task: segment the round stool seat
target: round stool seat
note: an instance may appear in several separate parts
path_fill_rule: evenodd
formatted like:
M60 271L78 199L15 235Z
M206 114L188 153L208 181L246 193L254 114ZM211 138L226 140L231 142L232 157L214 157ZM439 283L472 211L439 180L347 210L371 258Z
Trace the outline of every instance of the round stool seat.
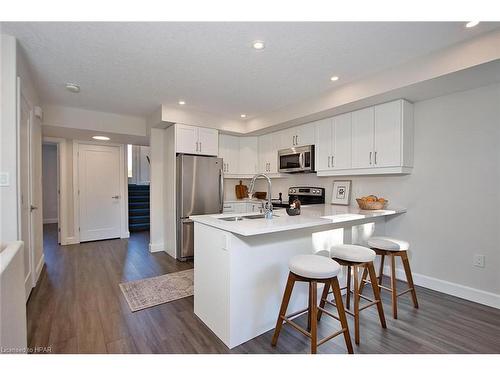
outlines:
M354 262L362 263L366 262L370 262L374 260L376 256L375 252L369 248L363 246L347 244L333 246L331 250L331 254L332 258L336 258L347 261Z
M375 236L377 237L372 237L367 240L367 243L370 247L388 251L405 251L409 249L409 242L389 237L381 236Z
M324 256L311 254L305 254L303 255L297 255L290 259L289 266L290 271L295 274L306 278L317 279L326 279L336 277L340 270L340 265L333 260Z

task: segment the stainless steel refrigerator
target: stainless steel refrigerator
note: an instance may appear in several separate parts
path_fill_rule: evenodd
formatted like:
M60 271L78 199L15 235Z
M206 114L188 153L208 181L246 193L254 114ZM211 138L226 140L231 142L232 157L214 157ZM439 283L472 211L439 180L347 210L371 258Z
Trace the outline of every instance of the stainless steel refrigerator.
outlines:
M222 158L179 154L176 161L176 169L177 173L176 180L177 198L176 202L177 208L177 259L184 260L188 259L194 255L194 223L188 217L193 215L214 214L221 213L223 208L223 173L222 168L223 162Z

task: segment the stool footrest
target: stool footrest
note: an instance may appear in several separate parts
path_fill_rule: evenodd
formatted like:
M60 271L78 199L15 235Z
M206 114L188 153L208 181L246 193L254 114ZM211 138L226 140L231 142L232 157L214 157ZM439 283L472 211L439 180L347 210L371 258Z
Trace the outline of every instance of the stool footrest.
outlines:
M319 310L331 317L339 321L340 321L340 318L331 313L325 309L318 306L318 310ZM329 302L327 301L325 300L325 302Z
M402 292L401 291L398 295L397 293L397 297L398 297L402 295L412 291L413 289L414 288L410 288L406 290Z
M378 303L380 301L376 300L375 301L371 301L371 302L364 305L360 307L359 306L359 311L361 311Z
M297 317L302 314L303 314L309 310L310 309L306 308L305 309L295 312L285 316L286 319L291 319L295 317Z
M317 345L319 346L326 342L343 333L344 333L345 329L342 329L338 331L318 341Z
M306 330L298 325L298 324L294 322L290 319L286 318L287 317L282 316L285 322L306 336L310 338L311 338L311 333Z

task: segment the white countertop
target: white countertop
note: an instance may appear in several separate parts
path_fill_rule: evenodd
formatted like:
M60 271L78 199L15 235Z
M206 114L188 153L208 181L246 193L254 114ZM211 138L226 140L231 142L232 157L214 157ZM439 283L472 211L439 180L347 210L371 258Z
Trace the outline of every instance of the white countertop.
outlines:
M225 231L244 236L250 236L291 230L326 225L333 225L338 224L338 227L360 224L371 221L376 217L380 217L400 214L407 211L403 208L390 208L383 210L377 210L369 211L361 210L357 207L333 206L335 205L324 204L326 205L318 205L302 206L301 211L301 215L293 216L289 216L284 209L275 209L273 213L277 216L270 220L264 218L260 219L250 219L238 221L229 221L219 220L219 218L239 216L250 216L257 213L237 214L233 213L209 215L199 215L190 217L193 221L217 228Z
M224 199L224 203L232 204L235 203L256 203L260 204L261 202L265 202L268 200L254 199L256 198L248 199L250 198L245 198L243 199L225 200Z

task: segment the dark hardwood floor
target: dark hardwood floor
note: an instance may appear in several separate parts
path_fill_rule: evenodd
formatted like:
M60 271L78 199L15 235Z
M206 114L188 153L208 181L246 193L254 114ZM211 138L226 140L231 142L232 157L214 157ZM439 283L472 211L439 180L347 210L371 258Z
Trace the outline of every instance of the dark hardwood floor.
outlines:
M111 240L64 246L57 245L56 225L46 225L44 244L46 266L28 302L28 342L30 347L51 347L51 353L309 353L309 343L301 334L286 325L283 329L277 347L271 347L272 330L232 350L228 349L193 313L193 298L189 297L137 312L131 312L119 288L118 283L187 269L193 266L192 262L177 262L164 253L148 253L148 232L134 233L129 240ZM420 309L413 309L409 297L401 299L399 306L399 320L391 319L389 294L382 292L388 328L384 330L379 325L376 309L370 308L363 311L361 319L361 344L355 347L355 353L500 353L500 310L477 304L426 289L417 287ZM342 339L338 337L319 347L318 353L346 353ZM321 338L338 328L337 322L325 316L318 325ZM305 325L306 316L301 316L298 321ZM353 319L348 317L350 326Z

